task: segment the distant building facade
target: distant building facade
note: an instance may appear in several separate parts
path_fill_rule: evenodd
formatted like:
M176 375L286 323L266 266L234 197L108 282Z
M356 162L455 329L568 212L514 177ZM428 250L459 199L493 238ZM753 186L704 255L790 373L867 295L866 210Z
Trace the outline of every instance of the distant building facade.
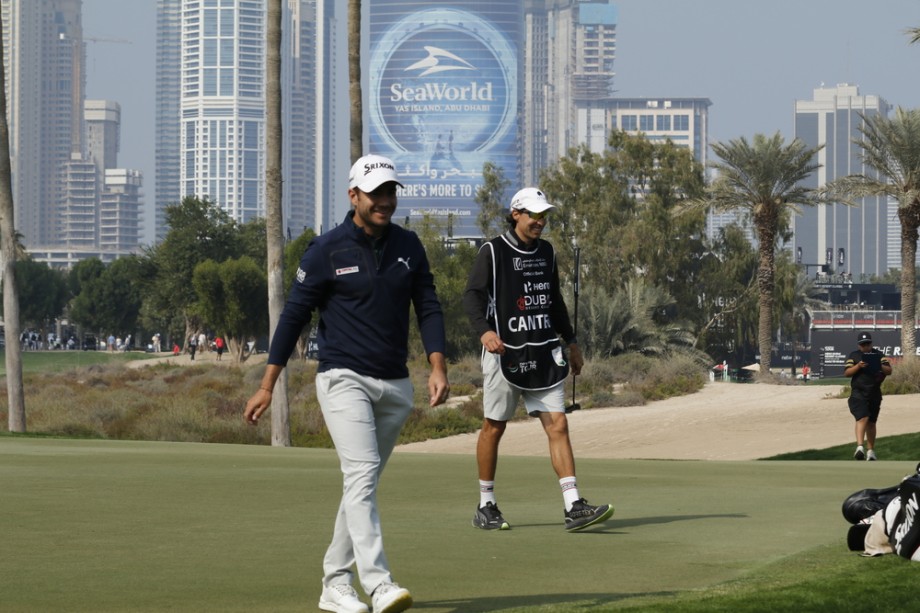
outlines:
M158 0L157 57L157 157L156 236L159 241L166 235L165 208L189 196L208 198L240 223L265 215L264 173L265 169L265 60L266 14L265 3L257 0ZM293 239L308 227L318 231L329 224L334 185L341 187L338 197L344 198L345 186L329 177L344 174L349 160L341 154L347 147L347 126L342 126L342 117L348 118L348 108L338 109L334 102L340 93L335 84L336 13L334 0L287 0L283 6L282 49L283 177L282 208L285 234Z
M118 154L120 146L121 107L117 102L105 100L86 100L84 106L84 113L86 129L86 153L101 173L108 168L116 168L118 164Z
M347 170L350 166L347 143L349 108L339 102L348 99L348 92L341 88L338 77L347 67L339 62L340 54L335 51L340 39L336 34L341 28L336 13L334 0L288 0L283 33L286 55L282 62L283 77L282 82L284 138L283 165L285 178L283 201L286 235L295 238L307 228L311 228L318 234L341 222L335 204L347 200Z
M264 215L265 65L265 3L257 1L222 2L218 0L182 0L181 21L181 76L179 145L180 149L180 197L194 196L214 201L237 222L245 222Z
M35 260L42 261L45 253L66 251L79 260L80 255L112 248L111 258L136 251L139 239L138 217L142 201L140 171L122 171L132 175L133 190L130 201L122 201L120 219L125 219L124 210L132 211L134 218L128 225L114 228L119 237L117 249L101 242L100 224L104 198L108 190L104 173L116 166L119 146L120 106L115 102L103 100L85 100L85 51L80 0L0 0L4 42L4 66L7 78L8 119L10 130L11 164L15 206L14 221L28 251Z
M165 211L167 206L177 204L181 201L180 180L180 143L181 57L181 25L180 20L182 0L157 0L155 119L155 195L154 199L155 241L162 241L167 233Z
M594 151L602 151L605 146L609 128L609 102L614 93L617 10L612 0L525 0L524 69L522 73L522 174L525 184L536 184L541 170L553 165L573 147L586 144Z
M85 84L85 57L81 16L81 0L0 0L0 16L3 26L4 60L15 209L15 223L27 247L55 243L61 232L63 198L68 198L62 182L73 153L82 154L83 104Z
M670 141L676 145L690 150L696 160L705 166L708 162L708 119L709 108L712 104L708 98L686 98L665 97L661 98L614 98L607 101L609 112L609 129L630 133L642 133L650 142L659 143Z
M142 220L142 207L143 201L141 189L143 185L143 177L141 171L121 168L111 168L104 171L103 189L100 198L98 226L98 244L101 249L122 252L136 250L143 226Z
M883 275L892 267L900 267L900 262L889 262L889 223L897 223L895 211L884 197L868 197L860 200L857 207L835 204L806 208L793 218L794 237L792 246L795 253L801 252L801 264L827 265L831 271L850 274L858 279L863 275ZM808 187L817 188L846 175L863 174L874 176L875 171L863 164L859 147L852 141L862 136L859 128L864 124L861 116L887 116L891 107L884 99L876 95L861 95L856 85L842 84L833 87L821 87L814 90L813 100L795 100L795 136L811 147L824 146L815 160L821 167L804 183Z

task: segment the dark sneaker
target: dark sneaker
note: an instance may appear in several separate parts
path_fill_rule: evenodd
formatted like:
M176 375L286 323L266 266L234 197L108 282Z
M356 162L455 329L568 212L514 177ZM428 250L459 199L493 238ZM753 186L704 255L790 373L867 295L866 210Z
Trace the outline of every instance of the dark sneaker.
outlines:
M863 461L866 457L864 450L862 446L858 446L855 451L854 455L854 459L858 461Z
M488 502L485 506L477 508L476 512L472 521L472 526L486 530L509 530L511 525L504 519L498 507L493 502Z
M565 529L568 531L577 531L605 521L613 515L615 509L610 505L592 506L583 498L574 502L571 511L565 511Z

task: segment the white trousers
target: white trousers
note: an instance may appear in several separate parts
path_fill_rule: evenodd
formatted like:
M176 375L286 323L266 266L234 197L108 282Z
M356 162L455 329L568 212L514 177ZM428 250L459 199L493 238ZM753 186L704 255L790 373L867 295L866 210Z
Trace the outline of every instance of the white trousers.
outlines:
M384 467L395 445L401 429L413 408L413 388L410 379L385 380L364 376L347 369L335 369L316 374L316 392L326 424L336 448L343 477L343 493L335 523L333 537L325 555L323 585L328 586L352 581L352 566L356 567L361 584L368 596L382 582L393 582L383 547L381 528L377 505L377 486Z

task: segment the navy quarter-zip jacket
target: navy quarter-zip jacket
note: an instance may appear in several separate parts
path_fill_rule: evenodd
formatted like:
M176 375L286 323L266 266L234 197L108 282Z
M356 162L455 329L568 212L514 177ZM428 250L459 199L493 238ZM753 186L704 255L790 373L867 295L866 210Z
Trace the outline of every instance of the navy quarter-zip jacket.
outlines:
M377 249L363 230L353 222L354 211L350 211L342 224L313 240L305 251L270 346L268 364L285 366L303 329L310 323L313 311L317 310L320 316L318 328L319 372L337 368L347 368L363 375L384 379L407 378L409 303L414 305L426 353L445 352L444 319L425 251L416 234L393 224L389 225Z

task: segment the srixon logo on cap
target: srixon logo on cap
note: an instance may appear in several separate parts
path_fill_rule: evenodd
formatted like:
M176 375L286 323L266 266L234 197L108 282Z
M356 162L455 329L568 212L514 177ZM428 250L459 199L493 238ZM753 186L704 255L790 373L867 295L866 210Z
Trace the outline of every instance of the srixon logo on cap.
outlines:
M391 164L383 162L377 162L373 163L365 164L364 169L365 167L364 174L365 176L377 169L382 168L396 172L395 171L395 167Z

